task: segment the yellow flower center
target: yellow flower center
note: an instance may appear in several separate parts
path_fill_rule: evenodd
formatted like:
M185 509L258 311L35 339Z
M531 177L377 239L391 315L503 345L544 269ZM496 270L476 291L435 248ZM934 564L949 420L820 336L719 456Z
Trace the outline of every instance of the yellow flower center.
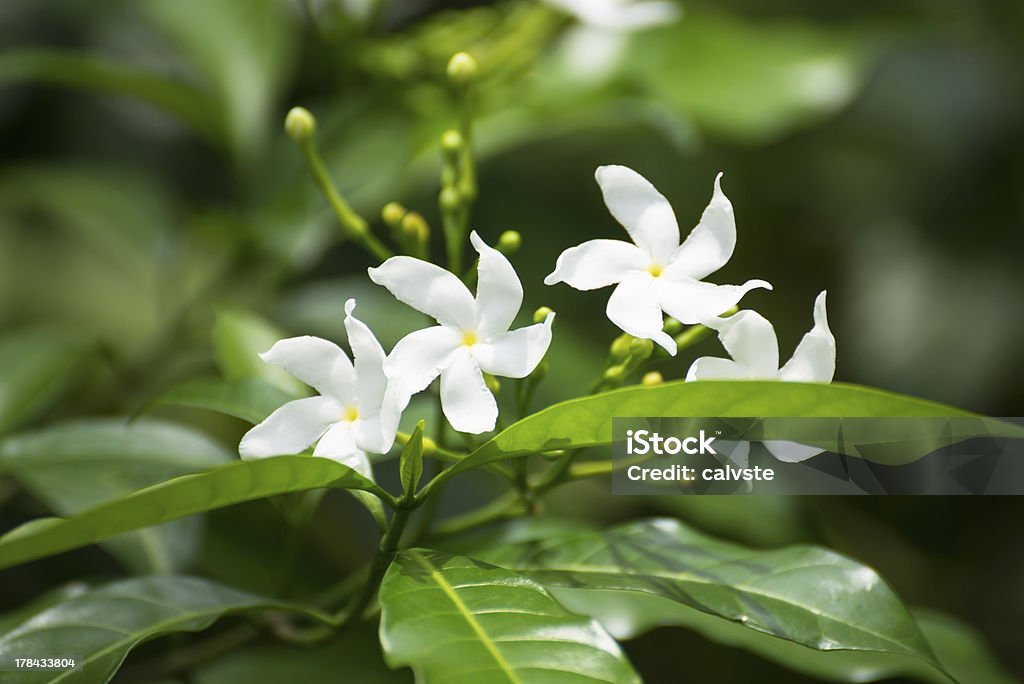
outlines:
M467 331L463 333L462 342L464 346L470 347L476 344L478 340L476 333L473 331Z
M663 271L663 267L659 264L653 263L646 269L652 276L656 278L660 276Z
M349 406L345 408L342 418L342 421L347 422L354 422L358 419L359 415L358 409L354 406Z

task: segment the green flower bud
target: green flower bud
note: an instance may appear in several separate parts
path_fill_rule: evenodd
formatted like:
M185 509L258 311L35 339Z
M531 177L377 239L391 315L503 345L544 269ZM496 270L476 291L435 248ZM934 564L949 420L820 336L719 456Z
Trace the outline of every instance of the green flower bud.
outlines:
M287 135L296 143L300 145L305 145L312 141L316 131L316 121L314 116L305 108L296 106L291 109L286 116L284 126Z
M467 85L475 79L478 71L478 66L476 61L472 56L465 52L458 52L452 56L447 66L447 77L454 83L461 86Z
M408 237L418 241L424 235L429 235L429 227L424 217L420 214L416 212L408 212L401 221L401 229Z
M451 129L442 134L440 141L442 150L445 154L453 156L458 154L461 150L463 146L463 137L457 130Z
M492 375L484 373L483 376L487 387L491 392L496 394L500 392L501 387L501 383L497 378Z
M665 320L663 328L664 332L673 337L683 330L683 324L676 319L670 317Z
M645 359L650 357L653 352L654 348L653 342L648 339L633 339L630 345L630 355L638 359Z
M549 307L543 306L535 311L533 315L533 322L536 324L543 323L547 318L549 314L555 313Z
M407 210L402 205L397 202L391 202L384 206L381 212L381 218L386 225L392 228L396 228L400 226L404 217L406 216Z
M503 232L499 237L496 248L500 252L506 255L510 255L516 253L520 248L522 244L522 235L517 231L513 230L509 230Z
M461 198L458 191L455 187L449 186L442 189L439 196L439 204L442 211L450 212L458 209L461 204Z
M608 368L604 371L603 377L609 381L620 381L625 377L627 370L625 366L621 365L616 365Z
M628 357L630 353L630 347L631 343L635 338L628 334L624 333L614 340L610 349L611 356L615 359L622 360Z
M641 380L641 384L645 386L661 385L664 381L664 377L659 371L651 371L644 375Z

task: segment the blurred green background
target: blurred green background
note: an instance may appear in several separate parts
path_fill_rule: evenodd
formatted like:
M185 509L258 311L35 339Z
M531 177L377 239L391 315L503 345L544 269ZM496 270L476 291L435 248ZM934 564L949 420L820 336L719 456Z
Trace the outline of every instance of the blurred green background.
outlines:
M743 302L776 323L785 359L810 323L814 295L828 288L830 323L839 343L837 380L879 386L999 416L1024 415L1024 323L1019 258L1024 242L1024 9L1020 2L811 2L687 1L678 22L609 36L541 3L318 0L3 0L0 13L0 348L0 373L44 381L36 404L14 406L0 395L0 433L33 430L86 416L127 417L183 379L254 370L225 368L223 348L241 336L267 346L279 334L315 334L342 341L343 301L352 295L387 348L421 321L364 277L371 258L345 242L281 124L290 105L306 105L319 119L319 145L339 186L386 237L378 212L394 199L428 217L440 257L437 138L458 119L444 67L451 53L468 49L482 66L474 98L481 195L471 223L490 242L509 228L523 233L524 247L513 259L527 290L523 318L541 304L559 311L544 402L577 395L599 371L615 330L602 313L608 294L542 286L560 250L590 238L623 236L602 204L592 173L598 164L623 163L646 175L672 202L684 231L697 222L719 170L738 217L739 249L715 282L767 278L776 291L751 293ZM823 542L876 566L909 602L946 610L976 625L1009 665L1024 674L1024 554L1018 530L1024 506L1014 499L816 499L607 501L607 485L577 487L549 503L555 513L606 520L666 509L719 535L762 546L799 541ZM785 670L679 630L660 630L628 646L648 682L679 681L682 667L701 681L802 681ZM205 540L184 566L201 574L265 584L259 536L279 523L272 507L255 504L210 516ZM310 545L311 586L360 564L373 538L362 517L350 550L336 534L337 520L362 513L339 495L321 521L321 543ZM36 564L0 586L0 602L11 607L58 581L122 572L95 549ZM187 421L231 452L243 424L197 412L160 410L161 420ZM53 504L5 479L0 526L5 529ZM474 485L447 495L453 511L488 495ZM678 378L694 356L685 354L661 370ZM694 353L719 353L710 340Z

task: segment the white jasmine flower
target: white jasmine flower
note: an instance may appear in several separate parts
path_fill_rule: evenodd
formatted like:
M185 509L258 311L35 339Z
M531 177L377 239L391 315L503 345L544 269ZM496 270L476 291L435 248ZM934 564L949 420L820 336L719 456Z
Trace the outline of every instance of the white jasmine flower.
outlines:
M698 358L690 367L686 380L778 380L800 382L830 383L834 376L836 357L836 343L828 325L826 307L826 291L817 296L814 307L814 326L802 339L790 360L780 369L777 337L772 324L757 312L745 310L727 318L705 322L718 331L719 338L733 360L711 357Z
M572 74L583 81L598 81L608 76L625 53L629 37L632 33L672 23L677 20L681 13L679 6L666 0L544 0L547 4L575 17L580 22L566 33L563 45L563 58Z
M814 326L802 339L790 360L780 369L777 336L771 323L754 311L744 310L731 317L707 323L718 330L720 340L732 359L709 357L698 358L690 367L686 380L777 380L794 382L831 383L834 375L836 359L836 341L828 325L826 307L826 291L817 296L814 307ZM762 443L778 459L785 462L800 462L821 453L823 449L783 440L767 440ZM740 443L731 459L745 468L748 461L749 443Z
M389 429L397 423L397 413L406 406L412 396L426 388L440 375L442 411L454 429L476 435L494 429L498 413L496 401L485 383L482 373L512 378L524 378L536 368L550 345L553 313L543 322L509 332L509 328L522 305L523 291L517 274L505 256L488 246L473 232L470 240L480 255L476 299L456 276L436 265L407 256L391 257L379 267L369 269L370 278L390 291L397 299L435 319L439 325L412 333L398 342L383 365L389 381L388 399L385 403L385 422Z
M544 0L545 3L571 15L587 26L619 32L627 32L645 29L674 22L680 16L680 8L674 3L667 0Z
M394 442L395 430L385 431L380 417L387 384L383 368L385 353L370 329L352 315L356 301L350 298L345 305L346 317L344 322L355 361L354 365L337 345L321 338L306 336L281 340L260 356L264 361L281 367L297 379L317 390L320 396L300 399L286 403L244 436L239 446L240 455L245 459L300 453L315 442L314 455L338 461L371 478L372 473L366 453L386 453Z
M596 239L566 250L559 256L555 269L544 281L549 285L564 282L581 291L617 285L608 302L606 311L609 319L624 331L637 337L650 339L674 356L677 348L673 338L663 331L663 312L686 324L694 324L713 319L737 304L748 291L757 288L771 289L771 285L763 280L751 280L742 285L716 285L701 281L725 265L732 256L736 242L736 228L732 205L720 188L721 173L716 177L713 196L698 223L683 244L679 245L679 228L671 205L646 179L625 166L602 166L597 169L596 178L610 212L626 230L635 244L617 240Z

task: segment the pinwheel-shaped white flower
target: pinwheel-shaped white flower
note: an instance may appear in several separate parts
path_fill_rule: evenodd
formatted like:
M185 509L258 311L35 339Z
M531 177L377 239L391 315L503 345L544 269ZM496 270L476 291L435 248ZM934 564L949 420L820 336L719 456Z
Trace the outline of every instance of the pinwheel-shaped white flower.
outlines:
M830 383L834 375L836 359L836 341L828 325L826 307L826 291L817 296L814 307L814 326L802 339L790 360L780 370L778 341L773 326L761 315L753 311L745 310L727 318L707 323L717 329L721 342L732 358L700 357L691 365L686 380L778 380L794 382ZM762 443L779 460L787 462L800 462L821 453L823 449L782 440L767 440ZM749 443L739 443L730 458L742 467L746 467L749 450Z
M281 340L260 357L265 361L281 367L294 377L317 390L320 396L300 399L286 403L244 436L239 447L241 456L247 459L300 453L315 442L314 455L338 461L369 477L373 476L366 453L386 453L393 445L395 430L385 431L380 417L387 384L383 368L385 352L369 328L353 316L355 300L346 301L345 325L355 361L354 365L337 345L321 338L306 336Z
M518 277L509 261L498 251L488 246L473 231L470 241L480 255L476 299L456 276L434 264L406 256L393 257L377 268L368 269L371 279L389 290L397 299L435 319L439 325L412 333L399 341L385 362L384 368L390 383L385 412L385 425L390 428L397 423L397 412L406 406L411 396L425 389L439 375L443 413L457 431L476 434L494 429L498 413L496 401L485 383L482 372L510 378L524 378L533 371L546 353L551 340L552 313L543 323L508 331L522 303L523 291Z
M675 356L677 348L673 338L663 331L663 312L686 324L696 324L716 317L737 304L748 291L757 288L771 289L771 285L763 280L751 280L740 286L707 284L701 280L724 266L732 256L736 242L736 229L732 206L720 187L721 173L715 180L714 193L698 224L683 244L679 244L679 228L671 205L648 181L631 169L621 166L605 166L597 168L596 177L610 212L626 230L635 244L617 240L595 239L566 250L559 256L555 269L544 281L549 285L564 282L579 290L589 290L617 285L608 302L606 312L611 321L631 335L652 340Z

